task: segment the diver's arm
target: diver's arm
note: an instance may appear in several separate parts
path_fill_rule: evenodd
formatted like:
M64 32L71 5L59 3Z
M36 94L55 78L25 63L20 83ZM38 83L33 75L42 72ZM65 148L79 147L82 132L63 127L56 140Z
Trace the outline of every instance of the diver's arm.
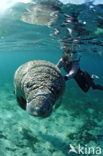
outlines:
M62 57L58 62L56 66L56 67L61 68L63 65Z
M70 71L66 76L65 74L65 78L64 76L65 80L66 80L70 79L74 77L78 71L80 67L78 62L74 63Z

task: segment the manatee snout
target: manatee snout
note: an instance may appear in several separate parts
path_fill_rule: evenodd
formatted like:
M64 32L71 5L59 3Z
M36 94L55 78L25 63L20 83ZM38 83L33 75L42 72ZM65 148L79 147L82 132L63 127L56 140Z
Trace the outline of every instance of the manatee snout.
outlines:
M51 115L53 106L59 97L60 96L61 96L64 90L65 86L65 82L63 77L59 69L53 64L47 61L40 60L36 61L35 60L26 63L19 67L16 72L14 78L15 94L18 102L20 106L24 109L30 114L35 116L44 117L50 116Z
M40 96L38 97L37 97L31 101L32 102L27 103L26 110L29 114L36 116L39 116L46 117L50 115L52 111L52 105L49 100L41 96Z

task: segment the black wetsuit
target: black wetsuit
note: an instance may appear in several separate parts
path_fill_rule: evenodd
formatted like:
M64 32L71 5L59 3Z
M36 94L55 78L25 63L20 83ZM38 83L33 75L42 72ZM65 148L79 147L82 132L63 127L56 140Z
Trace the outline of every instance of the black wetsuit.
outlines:
M88 91L90 88L91 86L94 90L95 89L103 90L103 86L99 85L100 84L95 84L94 81L93 77L92 79L91 77L86 71L82 71L80 68L77 73L74 77L75 80L79 86L84 92L88 92Z

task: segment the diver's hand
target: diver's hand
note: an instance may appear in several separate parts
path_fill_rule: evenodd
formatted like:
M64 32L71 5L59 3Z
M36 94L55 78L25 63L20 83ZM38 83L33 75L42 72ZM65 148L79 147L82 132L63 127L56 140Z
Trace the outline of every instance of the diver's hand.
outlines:
M66 74L64 77L65 82L66 81L68 80L68 76Z

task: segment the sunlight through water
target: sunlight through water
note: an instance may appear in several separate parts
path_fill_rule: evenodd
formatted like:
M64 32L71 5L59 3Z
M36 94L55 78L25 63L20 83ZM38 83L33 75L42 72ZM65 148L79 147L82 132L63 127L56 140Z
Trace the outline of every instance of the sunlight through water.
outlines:
M1 13L5 13L6 11L12 7L17 3L20 2L24 3L28 3L32 1L30 0L4 0L0 2L0 11Z

